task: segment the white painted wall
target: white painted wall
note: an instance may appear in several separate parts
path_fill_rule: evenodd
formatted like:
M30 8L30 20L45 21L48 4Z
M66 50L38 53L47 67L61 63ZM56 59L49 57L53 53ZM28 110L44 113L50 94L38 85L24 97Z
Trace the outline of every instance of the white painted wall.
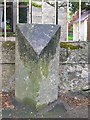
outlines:
M79 39L79 23L74 23L73 26L73 41L78 41Z
M87 18L84 22L84 41L87 41L87 23L88 19Z
M87 19L85 19L85 20L81 22L80 29L80 41L87 41ZM79 30L78 32L79 28L78 30L79 26L79 23L74 23L73 26L73 41L78 41L79 39Z

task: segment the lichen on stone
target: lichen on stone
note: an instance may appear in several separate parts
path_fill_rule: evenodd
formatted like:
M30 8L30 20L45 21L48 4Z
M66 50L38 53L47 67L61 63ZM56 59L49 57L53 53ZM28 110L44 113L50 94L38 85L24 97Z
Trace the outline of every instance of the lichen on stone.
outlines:
M2 48L7 49L11 49L11 50L15 49L15 42L9 41L5 41L7 42L2 42Z
M61 49L62 48L73 50L82 49L82 46L78 45L73 45L73 43L63 42L61 42L60 45Z

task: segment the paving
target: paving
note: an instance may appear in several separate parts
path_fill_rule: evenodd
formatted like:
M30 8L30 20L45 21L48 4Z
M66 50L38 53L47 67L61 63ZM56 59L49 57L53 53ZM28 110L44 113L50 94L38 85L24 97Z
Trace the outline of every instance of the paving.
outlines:
M70 104L61 98L61 100L59 96L58 100L53 103L49 104L46 108L40 111L39 112L32 108L31 107L31 106L26 105L19 102L15 99L15 96L13 96L9 99L11 99L11 103L12 103L11 107L5 107L5 105L2 111L2 117L5 118L26 118L24 119L29 118L89 118L89 114L90 106L87 105L89 104L85 104L84 106L83 102L81 105L78 105L74 106L76 105L72 103ZM72 102L74 100L72 99L71 98L84 99L82 98L86 99L87 97L81 93L80 93L76 92L78 93L73 93L73 95L70 93L66 94L69 102L70 100L70 98Z

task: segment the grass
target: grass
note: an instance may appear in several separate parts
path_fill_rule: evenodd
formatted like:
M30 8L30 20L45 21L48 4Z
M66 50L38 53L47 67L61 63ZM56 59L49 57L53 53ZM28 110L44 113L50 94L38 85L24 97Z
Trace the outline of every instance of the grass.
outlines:
M71 34L68 35L68 40L73 40L73 35Z

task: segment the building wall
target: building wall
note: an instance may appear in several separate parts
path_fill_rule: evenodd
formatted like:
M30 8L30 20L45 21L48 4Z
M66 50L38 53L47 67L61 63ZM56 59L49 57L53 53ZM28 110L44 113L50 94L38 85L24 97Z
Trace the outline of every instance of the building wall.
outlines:
M80 30L80 38L81 40L79 41L87 41L87 19L85 20L82 22L81 21ZM78 41L79 39L79 23L74 23L73 26L73 41Z
M78 27L78 23L74 23L76 24L73 24L73 41L78 41L79 37Z
M81 33L80 32L81 36L81 40L83 41L87 41L87 18L85 21L81 23L81 25L80 29Z

